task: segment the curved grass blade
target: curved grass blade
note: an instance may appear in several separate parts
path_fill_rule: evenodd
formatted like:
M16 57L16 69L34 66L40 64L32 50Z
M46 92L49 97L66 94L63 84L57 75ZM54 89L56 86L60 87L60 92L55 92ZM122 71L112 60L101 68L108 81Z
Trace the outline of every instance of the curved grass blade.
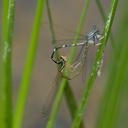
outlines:
M56 43L55 39L56 41L56 38L54 28L52 18L51 12L49 4L49 0L46 0L46 4L48 16L49 24L51 34L52 38L52 43L55 48Z
M119 35L118 37L117 35L117 42L116 42L120 47L120 49L117 49L118 55L118 57L116 58L112 58L111 56L111 63L109 69L107 83L107 85L104 92L102 101L100 105L100 111L98 115L97 128L103 128L101 127L108 128L115 128L119 127L119 122L118 117L119 119L120 105L122 108L122 101L125 99L121 99L122 96L124 92L124 88L128 87L127 81L128 65L128 61L127 57L128 53L127 46L128 48L128 39L127 32L128 34L127 24L128 20L127 13L127 6L127 2L123 2L126 3L122 6L124 7L123 12L123 17L121 17L120 27L118 27ZM123 124L124 125L120 127L126 127L128 126L126 123L126 126ZM127 115L127 113L122 114L125 115ZM127 98L127 97L128 96L124 97ZM119 121L122 122L122 121L123 120ZM125 104L126 106L126 103Z
M94 80L96 79L97 73L99 69L100 64L102 60L103 52L104 54L104 49L106 45L110 32L110 31L113 21L115 15L118 2L118 0L112 0L110 11L107 19L104 31L104 35L103 33L104 36L103 41L102 39L101 44L98 49L96 54L96 58L94 62L94 64L92 68L92 70L89 77L87 82L86 87L84 90L83 95L81 99L81 101L77 112L74 120L72 124L72 128L78 128L80 125L80 123L82 119L84 112L86 108L89 95L91 90L93 86Z
M97 5L102 18L102 19L105 24L106 18L107 18L102 4L100 0L97 0L95 1ZM110 34L110 38L112 47L112 52L115 52L116 50L116 45L115 47L116 43L115 45L115 39L113 37L112 31Z
M22 78L20 85L20 88L17 101L16 108L14 116L13 124L14 124L13 128L19 128L23 127L21 126L23 118L24 111L25 107L25 104L26 102L29 89L30 81L32 73L33 65L35 60L38 41L39 34L41 26L42 15L44 7L45 0L38 0L37 3L37 5L35 17L32 31L31 35L30 44L28 51L28 52L25 64L23 71Z

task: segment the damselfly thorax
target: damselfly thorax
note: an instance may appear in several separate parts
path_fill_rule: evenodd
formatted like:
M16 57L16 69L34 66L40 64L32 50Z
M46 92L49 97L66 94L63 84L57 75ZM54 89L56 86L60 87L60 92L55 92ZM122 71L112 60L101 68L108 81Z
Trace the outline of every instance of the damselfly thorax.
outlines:
M96 26L93 26L93 27L92 31L88 33L82 38L74 41L75 40L56 40L57 43L63 43L62 45L58 46L55 47L52 53L51 58L55 63L59 65L59 71L62 75L64 77L68 79L71 79L76 76L81 72L83 66L86 61L88 50L91 45L98 46L96 45L100 45L100 41L103 37L102 34L99 33L99 31ZM77 61L76 61L71 64L68 63L68 59L67 58L69 57L61 55L57 58L56 55L56 53L60 50L72 47L77 47L77 48L81 46L82 47L80 53L81 54L77 57ZM64 71L65 71L66 68L68 71L68 75L65 75Z

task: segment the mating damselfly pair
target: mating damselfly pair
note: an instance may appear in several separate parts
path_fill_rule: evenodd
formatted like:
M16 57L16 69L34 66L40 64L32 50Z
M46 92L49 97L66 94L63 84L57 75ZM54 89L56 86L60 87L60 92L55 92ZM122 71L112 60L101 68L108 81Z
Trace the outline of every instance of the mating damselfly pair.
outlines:
M52 53L51 58L58 66L59 64L59 71L55 80L55 85L58 85L59 79L59 74L63 76L63 77L67 79L71 79L80 74L81 70L85 67L83 67L85 63L87 58L87 54L90 46L92 45L96 46L100 45L100 40L104 37L100 33L97 27L95 26L94 25L92 31L86 34L83 38L77 40L76 39L74 44L74 41L75 40L64 40L58 41L57 39L56 43L58 43L62 42L63 44L58 46L54 48ZM68 64L67 60L68 61L66 56L59 55L61 56L57 57L57 54L56 54L59 50L68 48L73 47L80 47L78 46L82 46L82 48L80 52L81 55L78 55L76 61L71 64ZM49 115L52 104L53 99L56 93L57 89L58 86L52 86L52 87L49 94L45 104L44 104L42 113L43 117L43 120L45 123L48 118L48 114ZM65 68L66 69L68 69L68 74L67 77L64 73Z
M52 53L51 58L58 66L59 64L59 71L62 75L64 77L68 79L71 79L78 75L81 71L83 66L86 61L88 51L89 47L89 46L93 45L95 46L100 45L100 41L103 37L101 33L100 35L99 29L94 25L92 31L88 33L82 38L74 41L75 40L64 40L58 41L58 40L55 42L59 43L57 42L62 42L65 44L56 47L54 48ZM67 61L67 57L61 55L59 58L57 58L56 53L60 50L64 48L75 47L80 47L78 46L82 46L81 56L79 60L80 61L77 61L72 64L68 64ZM64 71L65 67L68 71L68 76L63 75L64 73ZM69 44L70 43L72 44Z

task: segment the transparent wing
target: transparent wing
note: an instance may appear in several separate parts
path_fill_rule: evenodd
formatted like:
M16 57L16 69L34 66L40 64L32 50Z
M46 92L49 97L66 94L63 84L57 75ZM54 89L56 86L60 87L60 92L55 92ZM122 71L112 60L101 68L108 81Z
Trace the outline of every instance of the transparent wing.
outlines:
M67 39L59 40L55 40L53 41L57 43L57 45L66 44L78 43L85 42L85 39L81 38L83 39L78 39L74 41L74 39Z
M87 58L89 47L88 45L85 49L85 51L83 51L83 59L82 72L82 79L84 82L86 78L87 68Z
M81 66L79 70L78 68L78 71L76 71L80 73L82 70L82 79L86 76L83 76L83 74L86 74L86 69L87 71L86 66L87 60L87 56L89 48L89 47L90 46L85 44L82 48L81 57L80 61L81 65L79 66Z
M42 119L43 127L45 128L50 114L54 99L57 91L60 79L59 80L60 76L59 78L59 73L56 75L55 82L53 82L51 87L50 88L47 96L45 101L43 105L42 112Z
M79 51L75 59L75 62L78 62L79 61L84 50L86 44L85 44L81 47L80 52Z
M70 65L65 62L65 67L68 71L68 75L66 77L64 74L64 70L61 71L62 76L70 80L71 79L75 77L80 74L82 69L83 69L83 67L85 64L87 56L89 46L85 44L82 49L81 54L82 52L81 56L78 56L81 58L78 59L77 57L78 60L72 64Z
M63 34L67 34L68 32L68 36L70 34L74 34L73 35L78 33L76 32L75 31L68 28L60 24L53 23L54 29L55 27L55 32L63 35ZM44 28L47 28L48 30L49 25L48 21L44 21L43 24ZM85 35L81 34L79 35L82 37Z

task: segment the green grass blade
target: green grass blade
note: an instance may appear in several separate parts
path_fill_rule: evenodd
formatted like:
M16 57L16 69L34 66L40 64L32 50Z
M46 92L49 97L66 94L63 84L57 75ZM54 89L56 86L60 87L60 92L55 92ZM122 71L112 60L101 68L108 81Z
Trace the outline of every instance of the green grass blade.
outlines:
M128 70L128 61L127 57L128 53L127 46L128 48L128 35L127 37L128 30L126 26L127 26L128 19L127 14L127 6L124 6L125 10L124 12L123 10L123 15L124 15L122 19L123 22L119 22L121 23L121 27L119 27L118 32L119 30L119 35L117 38L117 42L116 42L120 47L120 49L118 49L118 57L116 58L111 58L111 64L109 68L109 74L107 84L100 107L100 110L98 118L97 127L98 128L103 128L101 127L108 128L115 128L119 127L115 124L118 124L117 119L118 121L119 111L120 107L118 106L122 106L122 100L120 99L123 91L127 86L127 82L126 82ZM126 127L128 126L123 125ZM127 5L126 3L125 5Z
M123 41L126 45L125 44L121 54L120 58L118 58L118 64L116 63L113 64L117 64L117 66L113 65L113 69L116 69L113 71L117 71L111 74L115 75L115 79L114 77L112 77L113 79L113 83L109 83L109 90L107 88L107 95L109 100L106 100L105 98L106 103L105 103L106 105L104 111L105 109L104 114L105 115L101 117L104 117L100 120L103 122L100 122L100 126L98 128L102 127L106 128L110 127L108 128L112 128L114 127L114 123L117 117L116 116L118 113L119 102L121 91L123 87L124 83L124 80L127 75L126 74L126 70L128 67L127 68L128 63L127 54L128 54L127 49L128 45L126 44L128 40L127 36L123 37L127 40ZM109 95L108 96L108 91L109 91ZM112 86L110 89L110 85ZM117 62L116 60L115 62ZM122 66L123 64L123 68ZM128 34L128 31L127 32ZM110 79L111 81L111 78Z
M53 106L51 111L51 115L50 115L48 123L47 128L52 128L54 125L55 120L58 112L61 101L63 95L64 89L66 86L67 81L66 79L62 79L61 83L58 89L58 91L56 95L55 102L54 100ZM87 12L87 11L89 4L89 0L85 0L85 2L82 14L80 18L80 21L77 28L77 33L74 39L74 41L79 38L80 34L80 32L82 29L83 24L85 23L85 19ZM76 49L74 48L72 48L71 53L69 59L69 63L72 61L75 55Z
M84 9L83 7L81 18L80 16L80 20L78 26L76 30L76 35L73 42L75 42L78 38L79 40L80 34L80 33L86 20L87 11L89 6L90 0L85 0ZM75 47L71 49L71 52L69 58L69 62L67 63L71 63L72 62L76 52L76 48Z
M101 2L101 0L97 0L95 1L101 15L103 22L105 23L107 17L106 16L103 6Z
M1 54L0 56L2 57L0 59L1 63L1 70L0 74L1 78L0 89L0 126L3 128L12 128L12 72L11 68L12 56L12 38L13 32L14 18L14 14L15 4L14 0L3 0L3 8L2 25L2 41L0 50Z
M73 119L75 111L76 111L77 105L77 104L74 97L73 93L71 89L68 80L67 83L67 89L66 87L64 91L66 99L69 110L72 118ZM52 43L55 48L56 45L56 41L55 43L56 38L53 24L51 10L50 9L49 0L47 0L46 3L47 10L49 22L50 31L52 36ZM84 126L82 122L81 124L81 128L85 127ZM59 87L58 86L58 85L54 85L55 86ZM56 84L58 83L59 85L58 81ZM60 77L59 79L61 79Z
M76 112L78 107L74 96L72 90L69 85L68 82L67 84L64 91L65 96L69 110L71 115L72 119L74 119L75 115ZM82 121L79 128L84 128L84 125L83 121Z
M95 1L101 15L103 21L105 24L106 18L107 18L102 4L100 0L97 0ZM112 48L112 52L116 52L115 40L114 40L112 32L110 33L110 37Z
M16 128L20 128L23 126L21 126L23 118L24 111L25 107L25 102L26 104L27 97L29 90L30 79L32 74L33 65L35 60L37 48L39 35L40 29L41 27L42 15L44 8L45 0L38 0L37 3L36 11L33 27L31 36L30 41L30 45L29 47L27 56L23 72L22 76L21 85L20 83L20 88L17 101L16 108L16 109L13 122L14 122L14 126L12 127Z
M112 25L116 10L117 6L118 0L112 0L111 8L108 16L108 19L107 19L104 31L104 35L103 33L104 36L103 41L102 39L101 44L98 49L96 54L96 58L94 64L92 68L92 70L89 77L87 82L86 87L84 90L82 98L79 106L78 111L76 114L75 118L72 124L72 128L78 128L82 119L84 112L86 108L89 95L91 90L93 86L94 80L96 79L97 73L99 69L99 64L101 63L104 50L105 46L107 42L110 31Z
M52 16L49 3L49 0L47 0L46 3L47 10L49 22L49 25L52 38L52 43L55 48L56 41L55 43L56 38L53 24Z

